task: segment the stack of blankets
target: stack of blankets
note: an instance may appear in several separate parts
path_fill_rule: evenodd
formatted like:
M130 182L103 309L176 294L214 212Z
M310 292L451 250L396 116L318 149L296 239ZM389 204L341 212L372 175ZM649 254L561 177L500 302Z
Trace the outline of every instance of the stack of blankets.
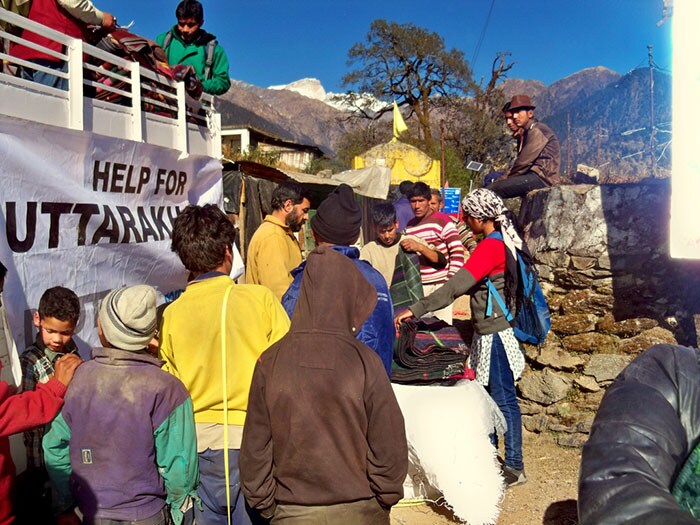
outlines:
M395 341L391 379L393 383L408 384L429 384L434 383L451 384L460 379L474 379L474 371L466 366L466 359L469 348L464 342L457 329L433 317L429 317L416 320L406 320L401 326L399 337Z

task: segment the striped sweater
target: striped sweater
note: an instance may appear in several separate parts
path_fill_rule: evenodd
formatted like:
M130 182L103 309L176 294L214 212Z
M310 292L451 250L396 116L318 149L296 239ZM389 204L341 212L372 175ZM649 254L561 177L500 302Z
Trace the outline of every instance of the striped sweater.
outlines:
M428 264L421 258L420 272L423 284L438 284L444 282L458 271L464 265L466 256L459 234L450 217L440 212L435 212L421 219L415 218L408 223L405 233L419 237L435 249L441 252L447 260L447 265L443 268L436 268Z

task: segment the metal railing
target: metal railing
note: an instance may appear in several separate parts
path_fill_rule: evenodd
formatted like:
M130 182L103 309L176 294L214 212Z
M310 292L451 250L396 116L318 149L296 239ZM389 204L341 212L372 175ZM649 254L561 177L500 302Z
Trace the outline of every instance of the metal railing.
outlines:
M147 131L156 127L162 138L153 142L174 147L182 151L189 151L192 140L208 142L206 149L211 156L220 156L220 117L213 107L213 97L204 93L198 102L187 95L183 83L175 81L164 74L144 68L137 62L125 59L75 38L70 37L0 7L0 90L7 86L50 97L65 108L65 118L59 119L58 124L76 130L94 131L88 124L85 113L97 107L101 110L110 110L113 115L120 114L124 123L114 135L131 140L151 142L156 133ZM62 69L55 69L13 56L12 48L18 44L50 56ZM32 107L20 108L6 100L4 106L0 103L0 112L40 122L53 117L44 110L32 111ZM67 90L41 84L22 77L22 69L52 75L67 82ZM19 31L9 31L7 26L13 26L42 36L61 45L61 53L16 36ZM196 125L200 134L193 137L190 124ZM163 128L172 136L163 140ZM46 121L53 125L57 121ZM92 117L93 128L96 118Z

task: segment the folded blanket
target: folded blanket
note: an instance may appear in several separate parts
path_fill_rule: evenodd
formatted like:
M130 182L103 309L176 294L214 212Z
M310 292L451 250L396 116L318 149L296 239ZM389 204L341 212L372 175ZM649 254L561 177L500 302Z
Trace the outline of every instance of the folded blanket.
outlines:
M474 379L473 371L465 365L468 348L455 328L433 318L417 320L407 320L402 324L399 336L395 341L394 348L394 359L391 376L392 382L410 384L452 383L459 379Z
M418 301L423 298L423 290L420 272L419 256L415 253L408 253L400 248L395 259L395 265L390 292L395 313L405 309L414 304Z

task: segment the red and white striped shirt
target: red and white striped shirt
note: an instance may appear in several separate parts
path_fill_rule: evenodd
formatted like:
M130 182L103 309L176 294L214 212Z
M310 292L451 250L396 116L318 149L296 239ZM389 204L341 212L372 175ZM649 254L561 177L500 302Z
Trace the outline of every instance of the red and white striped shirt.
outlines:
M464 247L461 242L459 234L450 217L440 212L435 212L421 219L415 218L408 222L405 233L417 236L444 255L448 264L443 268L437 269L429 265L424 265L421 259L420 271L423 284L436 284L444 282L458 271L464 265L466 257Z

